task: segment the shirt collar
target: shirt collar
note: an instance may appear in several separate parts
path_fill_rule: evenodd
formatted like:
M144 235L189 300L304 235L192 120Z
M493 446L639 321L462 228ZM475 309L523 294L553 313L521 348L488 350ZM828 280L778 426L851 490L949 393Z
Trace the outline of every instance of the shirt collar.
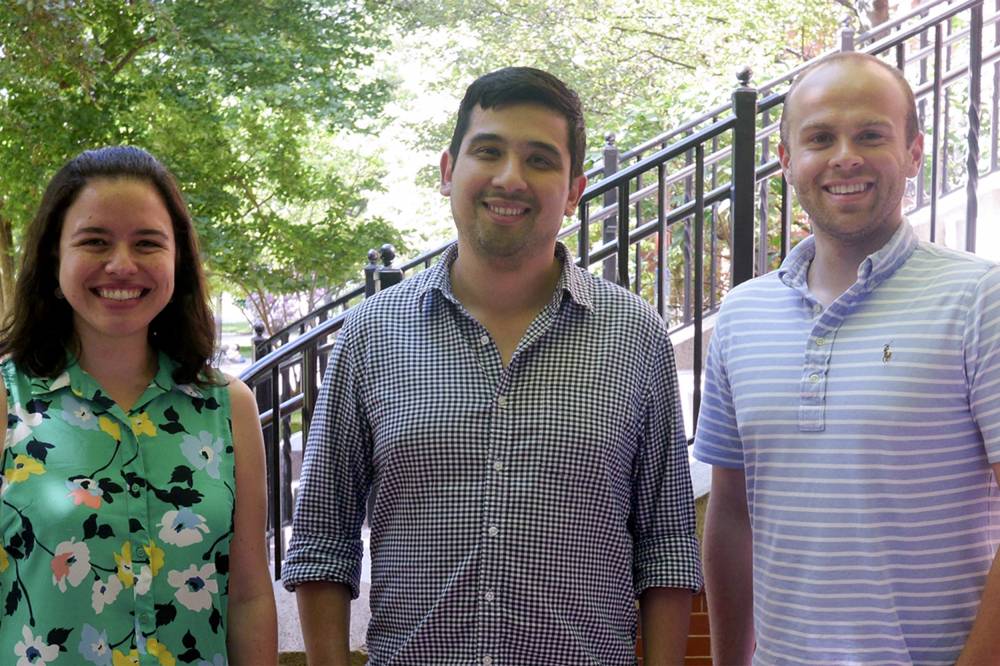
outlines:
M878 250L867 256L858 267L858 280L864 282L865 291L870 291L893 274L912 254L919 242L915 232L905 217L890 239ZM815 237L810 235L795 246L787 256L777 271L779 279L787 286L793 288L804 288L807 280L808 269L815 255Z
M75 355L68 353L65 370L55 378L38 378L34 383L38 394L54 393L68 387L76 397L107 404L108 408L113 403L95 379L81 367ZM133 406L132 411L144 406L160 395L176 389L194 397L199 397L203 395L196 385L179 385L174 380L172 375L178 364L166 354L159 350L157 372L146 389Z
M558 305L565 294L573 302L589 310L593 311L594 284L590 281L585 279L582 271L576 268L570 251L562 242L556 242L555 255L560 262L561 270L552 299L552 305ZM458 254L457 242L447 247L437 264L428 270L428 278L417 294L422 303L429 292L436 292L446 299L456 304L460 304L452 290L450 275L450 269Z

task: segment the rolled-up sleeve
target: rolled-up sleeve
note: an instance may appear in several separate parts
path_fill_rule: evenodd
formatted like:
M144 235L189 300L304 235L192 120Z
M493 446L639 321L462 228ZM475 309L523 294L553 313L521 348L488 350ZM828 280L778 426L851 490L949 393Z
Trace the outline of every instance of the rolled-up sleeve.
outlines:
M283 570L282 583L290 591L303 582L320 581L341 583L350 586L352 598L358 597L363 550L361 532L371 480L371 432L363 404L360 368L354 343L358 319L348 321L334 344L318 399L305 449L301 480L295 505L292 536Z
M687 588L697 592L703 585L689 462L673 349L664 331L659 335L652 351L645 400L643 439L639 450L634 477L632 522L634 539L633 575L636 596L649 587Z

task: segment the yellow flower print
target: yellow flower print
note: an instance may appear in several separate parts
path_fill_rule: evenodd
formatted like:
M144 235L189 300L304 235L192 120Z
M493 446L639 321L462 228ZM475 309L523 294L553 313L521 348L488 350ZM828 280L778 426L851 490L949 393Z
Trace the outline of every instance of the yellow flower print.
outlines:
M121 434L119 425L115 422L105 416L100 416L98 420L100 429L118 441L121 441Z
M156 576L158 572L162 567L165 560L164 551L157 546L153 540L150 540L148 544L142 547L148 557L152 575Z
M160 666L175 666L176 662L175 658L167 649L164 645L154 638L149 638L146 642L146 650L149 655L156 656L159 660Z
M135 580L135 575L132 568L131 543L127 541L123 543L121 553L115 553L114 557L117 567L117 576L125 588L131 588Z
M113 666L139 666L139 655L137 649L132 649L128 655L127 655L116 649L112 654L112 662Z
M22 454L15 457L14 462L14 466L4 471L4 477L10 483L18 483L27 480L31 474L41 475L45 473L44 467L40 462L29 456Z
M156 434L156 428L145 411L136 415L130 417L130 421L132 430L136 437L143 435L154 437Z
M8 557L6 551L3 547L0 547L0 573L2 573L8 568L9 564Z

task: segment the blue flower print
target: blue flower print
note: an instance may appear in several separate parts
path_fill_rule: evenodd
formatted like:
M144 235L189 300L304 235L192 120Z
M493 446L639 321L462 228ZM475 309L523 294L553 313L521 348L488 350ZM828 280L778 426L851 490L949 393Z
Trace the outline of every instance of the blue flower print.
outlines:
M220 456L224 447L223 439L215 437L212 432L202 431L197 438L185 435L181 447L182 452L190 463L199 470L204 470L211 478L220 479Z
M78 649L79 653L89 662L99 666L109 666L112 662L112 650L108 644L107 636L105 631L100 632L92 626L88 624L84 624L81 633L81 637Z
M197 662L197 666L227 666L227 662L225 657L220 654L216 654L212 659L212 661L200 660Z
M211 532L203 516L196 514L186 507L176 511L167 511L163 516L160 522L159 538L164 542L182 547L203 541L203 533Z
M66 395L62 400L61 404L66 421L73 425L86 430L97 430L99 426L97 418L87 404L71 395Z

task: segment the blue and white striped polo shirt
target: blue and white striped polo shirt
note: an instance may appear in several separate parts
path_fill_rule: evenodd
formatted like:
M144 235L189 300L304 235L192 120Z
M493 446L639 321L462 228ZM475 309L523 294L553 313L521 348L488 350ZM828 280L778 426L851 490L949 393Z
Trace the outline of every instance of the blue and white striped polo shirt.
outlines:
M800 242L777 271L736 287L725 300L711 342L694 455L703 462L745 470L753 536L755 664L916 664L955 663L972 625L986 577L1000 538L1000 495L989 464L1000 461L1000 267L980 258L919 241L905 221L889 243L860 264L857 282L825 310L808 291L806 277L815 249L812 237Z

